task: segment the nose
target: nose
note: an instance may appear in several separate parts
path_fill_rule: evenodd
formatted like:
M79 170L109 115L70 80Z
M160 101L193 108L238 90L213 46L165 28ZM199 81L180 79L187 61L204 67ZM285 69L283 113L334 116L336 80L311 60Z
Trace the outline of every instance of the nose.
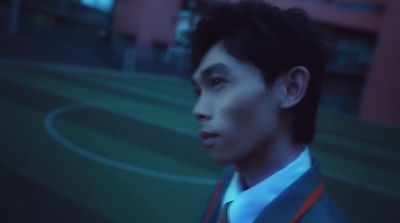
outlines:
M196 104L193 109L193 115L198 121L202 121L211 119L211 106L209 100L208 101L206 97L201 96L198 100Z

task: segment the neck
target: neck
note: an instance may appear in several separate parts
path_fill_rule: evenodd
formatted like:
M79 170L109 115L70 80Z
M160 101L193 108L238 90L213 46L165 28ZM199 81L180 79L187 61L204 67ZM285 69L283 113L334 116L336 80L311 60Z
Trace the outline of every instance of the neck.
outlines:
M282 169L295 159L302 152L304 148L303 144L298 144L292 143L288 140L283 139L275 142L267 148L260 149L258 153L254 154L250 157L247 157L244 162L240 162L236 164L236 168L240 174L244 189L250 188Z

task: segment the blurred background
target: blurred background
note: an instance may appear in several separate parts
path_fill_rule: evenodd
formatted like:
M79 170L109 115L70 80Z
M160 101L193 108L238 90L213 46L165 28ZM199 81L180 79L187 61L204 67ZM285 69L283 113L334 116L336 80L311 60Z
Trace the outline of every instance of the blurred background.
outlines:
M196 101L189 82L190 52L188 34L193 28L197 12L206 4L238 1L218 0L0 0L0 222L198 222L223 167L214 164L200 143L197 133L197 123L191 116L191 109ZM304 9L330 39L332 47L318 117L316 138L311 145L311 154L320 160L323 176L330 194L354 222L400 222L400 72L400 0L264 0L282 8L297 6Z

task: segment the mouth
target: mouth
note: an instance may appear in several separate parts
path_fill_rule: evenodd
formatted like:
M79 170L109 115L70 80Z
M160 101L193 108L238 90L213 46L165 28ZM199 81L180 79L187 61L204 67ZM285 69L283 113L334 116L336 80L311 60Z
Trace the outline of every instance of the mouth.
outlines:
M218 134L212 133L205 131L201 130L199 133L200 137L202 138L202 142L205 147L210 148L214 146L216 144L217 140Z

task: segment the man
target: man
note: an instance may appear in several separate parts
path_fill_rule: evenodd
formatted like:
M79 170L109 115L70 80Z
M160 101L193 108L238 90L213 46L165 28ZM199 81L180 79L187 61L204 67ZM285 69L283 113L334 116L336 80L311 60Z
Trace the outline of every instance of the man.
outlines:
M346 217L328 196L321 178L317 161L311 158L307 144L312 141L315 130L315 118L319 101L322 78L325 68L323 39L312 24L304 11L299 9L290 9L284 11L262 2L246 1L231 5L227 4L216 7L202 15L192 36L193 62L194 72L192 78L194 89L199 98L192 112L200 123L200 135L212 158L218 163L226 165L231 164L222 175L203 218L202 222L231 222L235 223L260 222L347 222Z

